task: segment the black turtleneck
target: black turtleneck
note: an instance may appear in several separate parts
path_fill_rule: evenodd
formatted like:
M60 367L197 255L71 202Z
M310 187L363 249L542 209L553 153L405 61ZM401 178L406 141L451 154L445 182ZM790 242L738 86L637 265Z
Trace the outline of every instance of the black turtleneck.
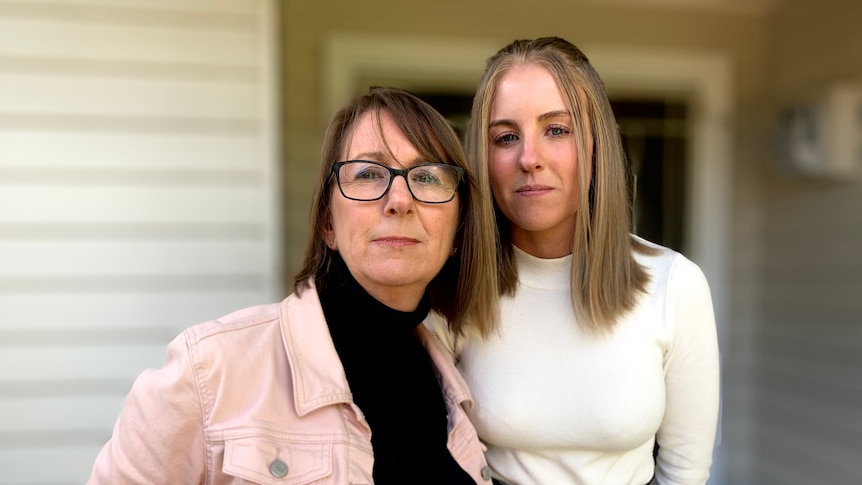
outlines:
M440 387L427 353L415 333L415 329L427 315L430 307L427 292L414 312L403 312L392 309L370 296L350 274L343 262L337 256L338 262L318 294L337 353L341 360L356 405L361 409L372 432L371 440L375 457L373 476L376 485L401 484L465 484L474 482L452 457L447 448L447 412Z

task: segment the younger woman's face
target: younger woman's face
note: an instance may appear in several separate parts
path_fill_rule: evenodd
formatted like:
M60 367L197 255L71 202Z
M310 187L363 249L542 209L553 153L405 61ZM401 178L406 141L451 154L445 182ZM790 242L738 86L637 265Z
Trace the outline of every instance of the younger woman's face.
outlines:
M578 175L578 159L573 120L554 78L546 68L534 63L514 65L498 80L492 102L488 135L489 172L494 199L501 210L512 223L512 241L518 248L539 257L560 257L571 253L579 194Z

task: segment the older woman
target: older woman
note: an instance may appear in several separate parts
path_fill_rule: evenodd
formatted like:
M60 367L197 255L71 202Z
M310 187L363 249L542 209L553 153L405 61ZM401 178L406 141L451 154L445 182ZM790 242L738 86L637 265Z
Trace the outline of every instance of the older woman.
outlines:
M626 187L626 167L618 130L602 82L584 54L568 41L556 37L514 41L489 59L474 100L469 153L477 176L490 179L500 233L501 316L498 330L484 339L469 332L455 343L461 371L476 401L469 413L488 449L487 457L498 479L510 484L642 485L654 481L659 484L705 484L709 475L719 402L718 354L715 324L708 285L700 268L680 254L630 234L629 198Z
M492 322L496 308L496 281L493 276L494 254L492 211L467 167L456 135L443 118L425 103L400 90L375 88L339 112L327 132L304 265L296 279L295 292L281 303L250 308L187 329L169 345L163 369L144 371L131 390L111 437L96 460L89 484L218 484L491 483L481 444L462 407L471 397L441 343L420 324L430 309L449 317L455 327L485 332L476 322Z

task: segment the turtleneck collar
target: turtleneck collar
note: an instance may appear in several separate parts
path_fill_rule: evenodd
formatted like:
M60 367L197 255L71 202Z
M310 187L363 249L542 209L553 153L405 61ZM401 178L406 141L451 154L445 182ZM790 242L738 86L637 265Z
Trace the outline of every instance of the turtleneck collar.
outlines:
M519 280L521 284L540 289L552 289L569 288L571 279L572 255L549 259L539 258L529 254L513 245L515 260L517 265Z
M379 337L391 333L410 332L425 319L430 309L430 300L426 290L415 311L405 312L394 309L382 303L370 295L354 278L340 256L336 255L330 274L319 293L322 307L328 324L332 333L343 331L354 333L351 329L369 336Z

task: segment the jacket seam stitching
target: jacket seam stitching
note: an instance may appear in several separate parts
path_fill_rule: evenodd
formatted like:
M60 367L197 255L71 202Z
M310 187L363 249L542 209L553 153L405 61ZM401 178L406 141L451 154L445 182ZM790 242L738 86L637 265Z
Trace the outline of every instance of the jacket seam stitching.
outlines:
M208 390L200 378L199 361L196 342L192 342L186 337L186 344L189 351L190 364L190 368L198 393L198 398L201 415L201 437L204 444L204 456L206 465L204 471L204 483L208 483L208 476L213 462L211 448L207 445L206 434L207 424L210 420L210 398Z

